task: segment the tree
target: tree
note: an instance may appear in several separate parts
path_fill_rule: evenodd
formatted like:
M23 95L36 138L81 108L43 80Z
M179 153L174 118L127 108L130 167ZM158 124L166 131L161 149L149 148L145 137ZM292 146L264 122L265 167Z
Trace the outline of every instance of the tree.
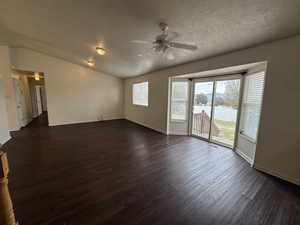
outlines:
M225 105L229 106L233 108L238 108L239 96L240 84L239 80L230 80L226 82L225 87L225 94L224 101Z
M215 106L224 105L224 99L221 97L216 97L214 101L214 104Z
M202 94L197 94L196 97L196 103L197 105L201 104L206 105L208 101L208 98L205 94L201 93Z

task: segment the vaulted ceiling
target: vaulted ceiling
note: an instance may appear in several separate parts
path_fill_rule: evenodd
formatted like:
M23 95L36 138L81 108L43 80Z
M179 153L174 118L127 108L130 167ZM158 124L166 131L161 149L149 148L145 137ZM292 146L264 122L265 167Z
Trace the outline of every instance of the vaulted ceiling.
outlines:
M0 44L7 44L17 47L25 47L78 64L86 66L86 60L91 59L95 61L95 69L102 72L120 77L129 77L172 66L245 48L298 34L300 33L300 0L125 0L93 0L83 1L61 0L10 0L1 2L0 13ZM160 31L157 24L162 21L168 23L170 30L180 34L176 41L194 44L198 45L198 50L194 52L176 49L170 49L168 54L172 54L174 59L169 59L164 55L153 52L150 45L131 43L131 40L144 40L153 41ZM95 47L99 45L103 46L109 52L104 56L96 55Z

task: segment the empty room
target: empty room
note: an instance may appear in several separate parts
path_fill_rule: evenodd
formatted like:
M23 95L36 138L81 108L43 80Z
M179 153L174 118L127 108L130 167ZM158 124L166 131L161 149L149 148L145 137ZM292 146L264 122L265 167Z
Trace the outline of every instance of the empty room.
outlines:
M300 225L300 0L166 0L162 1L130 0L126 1L106 0L73 1L63 0L10 0L1 2L0 11L0 225L192 225Z

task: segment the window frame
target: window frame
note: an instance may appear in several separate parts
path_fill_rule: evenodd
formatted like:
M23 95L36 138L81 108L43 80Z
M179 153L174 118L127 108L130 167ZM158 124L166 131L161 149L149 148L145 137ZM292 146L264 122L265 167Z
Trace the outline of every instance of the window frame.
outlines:
M170 120L171 122L184 123L188 122L189 118L189 109L190 101L189 103L190 93L190 88L189 81L187 80L172 80L170 90L171 90L170 95ZM182 100L185 101L185 108L186 106L185 115L185 119L173 119L172 117L173 113L172 109L173 103L173 83L186 83L187 85L187 93L186 100Z
M241 107L239 130L239 135L240 135L249 141L255 144L257 143L257 141L259 133L261 118L262 109L264 100L264 96L266 79L266 71L264 70L257 70L259 71L254 71L245 75L243 82L243 95L241 104L240 108ZM245 90L249 87L246 87L246 77L248 76L252 76L256 74L260 74L263 73L264 77L263 76L262 92L261 101L259 109L259 117L257 123L257 129L255 137L252 137L247 134L243 132L245 125L245 108L250 106L253 103L245 103L245 95L244 97Z
M147 80L145 81L136 82L132 83L131 88L132 86L131 90L132 88L131 92L132 98L131 96L132 105L134 106L141 107L145 107L145 108L149 107L149 81ZM140 84L144 84L142 83L147 83L147 105L139 104L134 103L134 85Z

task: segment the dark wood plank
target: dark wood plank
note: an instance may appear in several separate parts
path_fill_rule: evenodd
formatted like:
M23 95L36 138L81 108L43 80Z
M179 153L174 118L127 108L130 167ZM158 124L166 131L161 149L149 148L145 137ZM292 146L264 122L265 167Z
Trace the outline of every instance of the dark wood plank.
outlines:
M231 150L190 137L180 136L166 136L125 120L120 120L54 127L47 127L47 116L43 115L21 131L13 133L13 139L2 148L8 153L11 168L10 185L17 217L21 225L57 225L65 223L69 225L101 225L105 224L150 225L188 225L239 224L243 225L266 224L274 225L291 224L300 224L300 196L299 187L281 180L259 172L252 168Z

